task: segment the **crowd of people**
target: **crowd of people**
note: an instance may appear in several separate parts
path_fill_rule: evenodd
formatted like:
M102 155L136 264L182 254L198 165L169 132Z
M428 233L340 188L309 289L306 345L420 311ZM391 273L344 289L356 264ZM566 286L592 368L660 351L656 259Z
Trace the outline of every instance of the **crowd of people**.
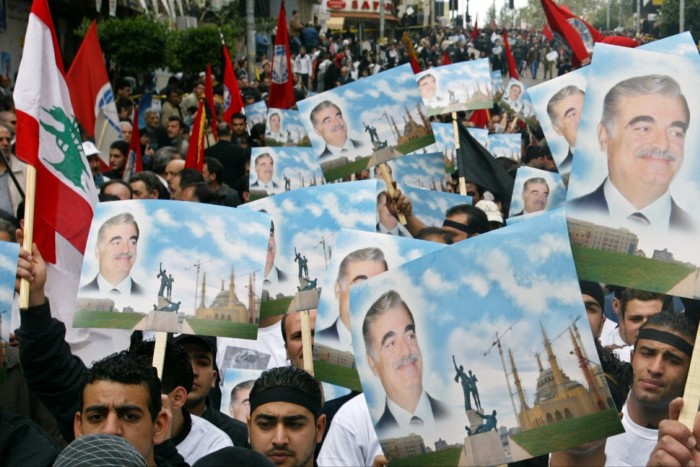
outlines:
M0 345L1 356L7 363L7 383L0 385L0 457L6 465L73 465L90 457L98 458L94 465L133 465L238 465L333 466L386 464L363 394L354 392L337 399L325 400L319 382L303 369L301 318L297 312L283 315L271 354L283 354L286 365L271 365L248 389L247 399L232 393L231 402L245 422L222 413L217 338L182 335L169 338L161 377L151 365L155 345L134 332L131 347L86 366L65 341L66 324L52 317L50 301L45 292L48 270L39 250L21 250L16 275L30 282L29 308L21 310L21 323L11 346ZM550 465L668 465L674 460L683 465L700 462L693 435L700 434L700 423L692 433L673 419L679 412L696 332L692 304L681 305L670 297L630 290L606 290L597 283L580 283L589 320L626 432L610 439L550 455ZM134 83L124 78L116 80L115 93L123 138L110 144L109 167L100 166L100 154L93 141L85 140L82 145L102 202L132 199L166 199L236 206L249 201L250 147L264 146L265 124L247 125L245 114L237 112L229 123L212 117L219 138L206 149L203 171L184 168L190 130L198 102L204 94L204 79L177 75L161 90L162 104L145 110L141 137L144 171L124 179L132 120ZM290 25L297 98L337 87L409 61L404 44L393 40L378 48L363 49L352 32L322 35L314 24L302 25L294 11ZM378 231L449 243L461 241L503 226L509 200L498 199L482 187L467 181L467 191L473 202L448 209L442 228L427 227L412 214L411 201L398 190L378 195ZM22 199L26 166L14 153L17 119L12 103L11 80L0 76L0 238L5 241L21 240ZM507 71L500 35L484 31L472 38L469 30L436 28L415 37L417 55L423 68L443 65L446 54L452 62L488 57L494 70ZM566 50L558 50L557 62L545 58L556 46L539 33L512 31L511 42L519 73L548 79L571 68ZM508 122L509 115L495 107L486 126L491 133L515 132L522 136L521 164L550 171L557 171L542 132ZM271 64L262 53L254 76L249 76L245 59L237 63L237 78L245 105L265 99L271 82ZM531 179L523 191L524 214L543 209L550 189L544 179ZM263 184L272 164L261 155L253 166ZM337 289L347 302L353 280L339 275ZM350 319L341 306L337 330ZM371 258L348 263L348 270L376 260ZM504 167L513 174L518 162L502 161ZM459 114L462 124L470 125L468 114ZM385 265L362 277L386 271ZM458 192L456 176L449 184ZM405 226L395 220L405 215Z

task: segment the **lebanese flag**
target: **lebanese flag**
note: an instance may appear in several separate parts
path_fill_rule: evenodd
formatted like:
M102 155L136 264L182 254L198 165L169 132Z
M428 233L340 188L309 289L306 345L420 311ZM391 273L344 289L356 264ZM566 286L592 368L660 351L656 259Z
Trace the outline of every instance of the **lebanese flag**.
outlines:
M508 67L510 77L518 80L519 78L516 65L515 60L510 47L508 37L507 30L504 28L502 31L503 40Z
M272 76L269 94L268 103L268 108L288 109L295 105L296 101L294 95L293 79L291 63L289 51L289 41L286 18L285 3L283 0L280 6L277 27L277 31L273 53Z
M470 34L470 38L473 42L474 41L478 38L479 33L478 24L478 14L475 18L474 28L473 29Z
M218 120L218 116L214 100L213 81L212 77L211 64L207 64L206 70L205 81L205 95L207 102L211 115L211 127L215 140L218 140L217 127Z
M188 150L185 163L185 168L193 168L201 172L203 170L204 154L204 140L205 134L206 112L204 108L204 101L200 99L198 110L192 127L192 131L190 136Z
M99 157L107 168L109 164L109 151L111 143L121 138L118 113L116 108L114 95L109 80L103 57L102 50L98 39L96 22L93 20L85 37L65 78L76 117L88 136L95 139L96 145L100 152Z
M585 20L573 14L567 5L563 5L559 8L570 24L576 20L580 21L583 23L590 33L594 42L601 42L604 40L605 36Z
M128 346L130 332L123 330L76 329L70 326L76 306L83 256L93 215L93 209L97 202L97 193L87 161L82 150L78 123L73 111L60 53L47 0L33 0L24 41L23 57L20 63L14 93L18 124L17 129L16 154L36 171L36 183L33 237L44 259L49 262L46 295L50 298L52 315L67 324L66 340L74 353L86 361L96 360ZM25 226L31 224L29 212L25 212Z
M243 103L241 94L233 68L229 51L226 45L222 44L224 59L224 74L223 78L224 92L224 121L230 124L232 120L232 116L235 114L243 111Z
M139 111L134 112L132 126L133 127L126 164L122 178L122 180L128 183L132 176L135 174L143 171L141 147L138 122L139 122Z
M567 42L571 48L572 52L572 63L577 67L581 65L585 60L589 59L589 54L579 33L567 20L572 14L566 13L551 0L541 0L542 5L546 15L551 30L560 34Z
M422 71L411 39L407 32L404 32L402 36L402 40L405 45L406 46L412 70L413 70L414 74L420 73Z

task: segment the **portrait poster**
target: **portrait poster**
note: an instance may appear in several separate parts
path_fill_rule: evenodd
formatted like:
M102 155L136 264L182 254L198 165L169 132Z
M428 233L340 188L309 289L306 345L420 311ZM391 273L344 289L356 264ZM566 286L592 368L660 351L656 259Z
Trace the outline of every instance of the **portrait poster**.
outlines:
M299 112L295 110L289 110L272 108L268 110L266 121L265 145L270 147L283 146L292 146L311 147L310 140L302 123L299 116Z
M445 191L445 180L444 157L442 152L433 152L429 153L415 153L386 163L391 180L395 181L400 186L409 186L429 190ZM382 175L377 166L374 170L374 176L379 180L384 181Z
M567 200L567 214L573 249L581 278L657 292L682 289L681 295L695 298L694 287L682 286L695 280L700 259L700 250L697 246L698 222L694 207L699 189L700 169L697 159L691 156L700 143L700 133L692 122L692 110L700 107L700 97L693 79L700 71L700 61L679 56L598 44L589 73L583 115L579 124L576 154L583 156L574 158ZM603 118L605 97L611 93L622 97L608 100L607 119Z
M566 189L559 174L555 172L551 172L526 166L522 166L517 169L508 219L508 224L551 210L564 206L566 201Z
M87 243L73 324L74 328L108 328L181 333L254 339L257 333L263 276L270 228L270 216L245 210L198 203L175 203L164 200L129 200L97 204Z
M226 415L247 424L250 416L250 408L249 395L254 383L264 370L260 369L230 368L226 368L221 378L222 382L220 411Z
M488 135L488 145L486 147L495 158L504 157L519 162L521 161L522 147L522 137L520 133L496 133Z
M246 119L247 129L249 133L255 124L261 123L265 124L268 110L265 102L266 101L262 100L249 105L244 107Z
M415 75L416 80L424 103L428 113L431 116L454 112L478 109L490 109L493 105L493 95L489 62L487 58L460 62L429 69Z
M367 180L352 182L314 186L282 193L241 205L238 210L265 211L272 217L273 227L269 235L270 241L267 256L267 267L260 271L264 284L261 307L261 319L285 314L292 307L294 295L303 290L317 290L323 277L327 274L327 268L334 240L340 228L349 228L368 231L375 231L376 193L376 180Z
M527 87L521 82L511 77L502 98L499 103L509 114L514 115L523 120L530 126L536 126L536 116L531 99L526 93Z
M425 109L409 63L322 93L298 102L300 117L306 129L326 179L330 181L345 177L381 163L414 152L435 142Z
M337 236L327 275L323 277L314 338L314 374L319 380L358 391L362 391L356 368L349 327L349 288L369 278L426 254L445 247L443 244L402 237L346 229L342 229Z
M444 158L445 172L449 174L455 172L457 168L455 142L454 129L453 125L449 123L438 123L432 122L431 125L435 138L435 150L443 152ZM484 129L474 128L469 127L468 130L481 145L487 148L488 144L488 130Z
M568 176L571 170L573 155L576 145L576 136L578 129L578 124L581 117L589 67L583 67L550 80L528 89L526 94L530 97L553 158L559 172L563 176Z
M306 147L279 147L257 147L251 148L251 155L249 189L249 195L251 201L267 196L302 188L324 184L323 176L312 148Z
M8 344L10 331L14 329L12 325L12 315L18 259L20 245L18 243L1 241L0 244L0 345ZM2 358L0 358L0 363L2 363Z
M443 248L358 284L350 290L351 330L357 368L380 444L389 460L420 454L410 461L416 465L500 465L575 446L622 432L618 413L605 382L586 315L569 244L564 213L560 208L519 224ZM566 392L556 389L561 386L572 389Z

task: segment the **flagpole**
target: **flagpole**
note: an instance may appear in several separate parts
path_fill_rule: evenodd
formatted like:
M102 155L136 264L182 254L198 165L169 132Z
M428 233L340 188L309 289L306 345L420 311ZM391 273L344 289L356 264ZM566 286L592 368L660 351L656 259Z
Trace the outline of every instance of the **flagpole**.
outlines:
M99 148L102 146L102 142L104 138L106 131L108 123L108 120L106 116L104 116L104 120L100 133L96 146Z
M24 213L23 244L23 248L31 254L32 253L33 239L34 219L36 192L36 168L32 165L27 163L26 182L25 209ZM29 305L30 282L26 279L22 278L20 282L20 309L27 309Z

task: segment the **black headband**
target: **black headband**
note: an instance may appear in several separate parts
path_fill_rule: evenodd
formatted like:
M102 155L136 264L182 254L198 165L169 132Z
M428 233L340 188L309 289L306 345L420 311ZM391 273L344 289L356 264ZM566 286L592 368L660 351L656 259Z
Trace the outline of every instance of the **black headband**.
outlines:
M475 230L464 224L447 219L444 219L442 227L450 227L461 231L469 235L473 235L471 234L478 233Z
M291 387L283 387L277 386L268 388L262 391L250 395L249 401L250 405L250 413L252 414L256 408L262 405L273 402L286 402L301 406L307 409L317 418L321 413L321 402L309 394L297 388Z
M692 358L693 345L689 344L686 340L675 334L652 328L644 328L639 331L637 340L644 339L656 341L669 345L686 354L690 358Z

